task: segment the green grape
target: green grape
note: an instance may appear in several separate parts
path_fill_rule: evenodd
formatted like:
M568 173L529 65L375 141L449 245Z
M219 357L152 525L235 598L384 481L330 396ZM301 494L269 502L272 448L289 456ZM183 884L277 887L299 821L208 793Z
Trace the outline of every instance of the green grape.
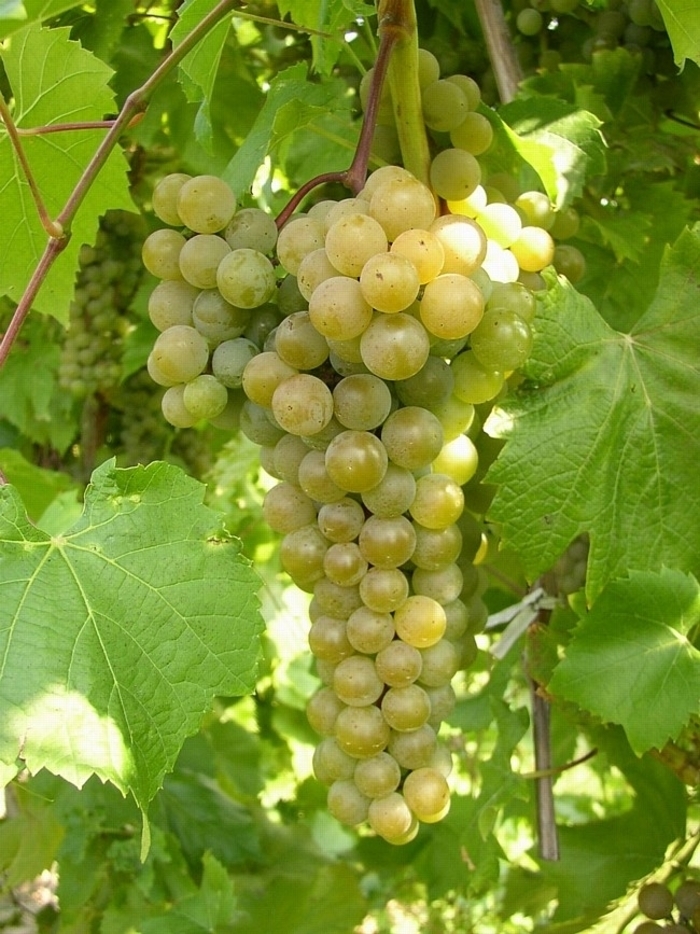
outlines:
M389 741L391 733L390 729L378 707L371 705L361 707L347 707L340 712L336 720L335 729L335 737L341 749L351 756L358 759L369 758L378 754L385 749Z
M522 222L518 213L511 205L499 203L487 204L481 212L477 215L476 219L489 240L493 240L500 246L504 248L510 247L518 238L522 229Z
M463 74L455 74L446 78L447 81L454 83L459 87L467 100L469 110L473 112L477 108L481 98L481 92L477 82L468 76Z
M306 712L307 719L312 729L320 735L329 737L333 734L338 715L345 707L330 686L319 688L307 703Z
M462 487L474 477L478 466L478 452L474 444L468 436L460 435L454 439L445 443L440 452L431 464L433 472L445 474L449 476Z
M378 834L388 840L394 840L402 838L410 832L413 822L413 816L402 795L398 792L391 792L390 794L372 799L368 809L367 819L372 829Z
M531 352L533 339L529 325L515 312L498 309L488 311L484 314L483 319L471 335L471 346L474 356L486 369L505 371L517 369L527 360Z
M341 587L324 577L315 583L313 590L314 600L319 608L324 612L345 620L357 609L363 604L357 587Z
M555 216L552 205L548 196L538 191L528 191L519 195L514 202L516 207L523 211L530 225L549 230L554 222Z
M430 701L431 709L431 715L427 723L435 729L439 730L441 723L450 716L456 705L456 693L448 681L438 687L423 686ZM451 758L449 754L445 762L434 761L429 764L433 767L437 767L441 774L448 775L451 770Z
M217 281L217 270L222 259L230 252L230 248L224 239L216 235L198 234L186 241L179 254L179 264L182 277L192 285L199 289L212 289L216 287Z
M418 819L427 823L433 823L443 818L449 809L450 801L450 792L446 779L438 770L430 768L420 768L411 772L404 781L403 792L407 804Z
M458 200L447 200L447 206L452 215L459 215L468 217L474 219L484 209L487 204L488 200L486 189L481 185L477 185L473 192L466 198Z
M366 655L375 655L391 643L395 634L393 619L389 613L378 613L365 606L361 606L351 614L347 621L347 638L357 651Z
M355 500L346 497L336 502L324 504L318 511L318 522L319 528L326 538L335 543L351 542L359 535L365 520L365 515L362 506Z
M279 323L282 312L277 306L269 303L252 310L249 323L244 332L244 337L252 342L259 349L263 347L269 335ZM283 281L278 292L278 303L281 296L280 295L285 279Z
M333 390L334 410L336 418L345 428L360 431L370 431L383 423L391 410L392 404L391 391L385 382L372 374L367 373L347 376L340 380Z
M153 232L145 240L142 247L142 260L145 267L150 273L160 279L167 280L176 280L182 278L179 263L180 253L186 242L185 238L180 232L170 229L161 229Z
M431 355L417 374L405 380L396 381L394 389L400 401L406 406L419 406L425 408L432 409L443 404L451 396L454 382L452 373L446 360L436 356Z
M162 373L165 378L177 382L188 382L201 373L206 367L209 357L208 341L194 328L186 325L175 325L162 332L156 339L152 353L153 362L158 372Z
M333 688L341 701L351 707L362 707L370 705L377 701L384 691L385 685L376 672L373 660L365 655L352 655L338 663L333 675Z
M271 401L272 410L278 424L287 432L302 436L310 436L318 433L329 423L333 414L333 395L322 380L310 374L303 373L291 376L283 380L274 391ZM267 355L262 354L254 359L259 360ZM244 390L246 387L246 376L244 372Z
M560 244L555 247L552 261L555 268L558 273L567 277L571 283L575 285L584 277L586 270L586 263L585 258L581 252L576 247L566 244Z
M310 319L317 331L331 341L348 341L363 334L371 323L373 316L372 308L363 296L360 284L357 280L343 276L336 276L325 280L318 285L310 299L308 308Z
M402 256L411 262L418 275L419 283L423 285L429 282L441 273L444 263L445 255L443 246L436 235L428 230L415 228L411 228L399 234L394 240L390 248L390 253Z
M368 568L368 564L355 541L345 543L335 543L330 546L324 557L324 572L327 578L340 586L352 586L358 584L364 576Z
M516 259L511 250L502 248L494 240L489 240L487 244L487 250L482 269L494 283L511 283L517 281L520 270Z
M347 492L360 493L371 489L380 482L387 470L388 458L385 447L376 436L366 431L345 430L338 435L329 444L325 453L325 463L328 474L337 486Z
M314 523L297 529L284 536L280 546L280 561L283 568L290 576L295 583L306 584L312 583L324 576L323 565L323 559L329 545Z
M397 165L390 165L380 167L370 174L365 183L365 185L360 194L360 199L368 204L372 196L377 189L390 181L399 180L406 180L414 177L410 172L401 166Z
M267 408L271 407L274 394L277 389L283 382L292 377L298 375L297 370L286 363L273 351L263 351L265 352L252 355L245 366L242 374L241 385L247 397L256 404ZM241 348L245 353L248 348ZM301 432L291 432L295 434L301 434Z
M442 604L447 604L458 598L462 592L463 582L463 576L458 564L452 563L438 569L426 569L416 568L412 576L412 588L414 593L428 596Z
M274 446L284 434L280 428L274 425L268 416L269 410L252 402L246 398L241 408L239 427L242 433L253 443L263 446Z
M401 780L401 770L396 760L386 752L382 752L375 756L357 761L354 770L353 779L360 792L368 798L378 798L386 796L397 789Z
M418 406L406 406L395 411L386 418L381 430L381 439L390 460L398 466L414 471L428 466L441 450L443 443L443 434L441 425L438 419L432 412Z
M450 477L443 474L431 473L420 477L416 483L416 494L414 500L409 509L410 514L419 524L432 529L442 529L454 523L459 519L464 507L464 495L460 486Z
M194 303L200 293L199 289L180 279L172 279L160 282L151 293L148 302L148 311L150 319L154 325L160 332L174 325L192 325L192 315Z
M475 156L485 153L492 145L494 133L491 124L487 118L481 114L473 112L468 112L460 123L450 131L450 140L453 147L464 150Z
M315 749L312 760L312 769L317 780L326 785L330 785L339 780L347 780L353 777L357 761L342 751L333 737L327 736Z
M338 780L330 786L327 797L327 806L330 814L343 824L349 826L355 826L368 819L370 800L360 793L353 780Z
M177 212L184 225L197 233L206 234L214 234L224 229L234 215L236 208L236 199L228 185L220 179L211 175L199 175L185 182L180 189L177 199Z
M329 230L335 223L343 218L358 214L368 215L369 210L369 198L361 197L351 197L334 202L325 214L323 220L324 232L327 234ZM375 229L371 227L367 229Z
M459 215L443 215L437 219L431 227L431 231L438 239L442 245L445 256L442 273L455 273L468 276L480 268L486 255L487 241L482 229L473 219Z
M418 685L413 683L403 687L390 687L383 696L381 703L381 709L385 719L392 729L398 732L405 732L415 730L426 724L431 712L429 698L425 691Z
M426 570L436 570L457 560L461 552L463 540L461 531L456 523L441 529L429 529L417 523L413 522L416 535L416 543L411 559L416 568L422 568Z
M462 401L454 393L443 402L432 406L434 413L442 425L444 441L448 443L470 429L474 421L475 412L473 404ZM450 364L451 372L453 371L452 363ZM455 377L453 373L453 386Z
M422 671L423 659L419 649L400 639L394 639L376 653L375 662L377 673L384 683L394 688L403 688L415 682L420 676Z
M301 438L290 435L286 435L274 446L273 459L275 474L279 478L294 485L299 486L298 472L301 462L309 452L309 448Z
M324 244L324 233L323 224L316 218L305 216L299 216L291 218L279 232L276 249L279 260L285 270L296 277L300 266L304 258L313 251L322 248Z
M400 567L410 559L414 549L416 537L414 528L410 521L402 516L387 518L376 516L368 516L358 538L359 548L366 561L375 567L387 569Z
M443 636L446 624L446 617L442 606L431 598L421 595L411 595L406 600L395 612L394 619L397 635L404 641L417 648L425 648L439 641Z
M419 680L422 685L429 687L438 688L449 685L459 668L460 656L454 645L444 638L432 646L421 650L422 660L422 667Z
M223 233L225 239L231 249L248 248L266 254L270 253L277 243L278 233L274 219L264 211L258 208L245 208L237 212L228 223Z
M467 115L469 108L469 102L458 85L443 79L429 84L421 88L422 115L425 123L430 129L440 132L448 132L458 126Z
M214 350L212 357L212 372L224 385L230 388L241 388L243 373L248 363L259 353L258 347L251 341L243 337L224 341Z
M536 300L533 292L520 282L494 283L493 290L486 304L487 310L508 310L516 313L529 324L534 318L536 310Z
M172 387L179 384L180 380L169 378L162 373L155 362L153 351L148 355L146 367L149 376L153 382L162 387ZM65 387L70 389L70 383ZM65 371L61 371L63 376ZM84 388L87 392L87 387Z
M308 311L298 311L284 318L275 331L275 349L279 356L289 365L301 370L309 370L316 369L327 360L329 353L328 343L324 336L319 333L313 325Z
M434 729L427 724L416 730L408 732L391 731L387 747L389 754L393 756L401 767L412 770L428 766L438 747L437 737Z
M418 373L425 363L430 353L430 342L426 331L422 324L409 314L402 312L392 315L378 314L371 322L361 336L360 345L363 362L371 372L385 380L405 380Z
M526 36L535 36L542 30L543 24L543 18L541 13L537 10L531 7L527 7L519 12L516 18L516 26L519 32Z
M367 302L376 310L387 313L394 313L404 311L414 302L419 292L420 284L418 272L410 260L396 253L378 253L368 259L362 269L359 280L362 293Z
M267 525L276 532L286 534L304 526L312 524L316 518L316 511L313 501L298 487L290 483L282 481L273 487L266 493L263 503L263 516Z
M226 301L217 289L210 289L199 293L195 300L192 312L192 322L198 331L213 345L218 345L224 342L240 337L244 332L250 320L250 311L243 309L237 308Z
M188 428L193 426L198 420L186 407L184 403L184 385L178 385L168 388L165 392L161 401L162 414L167 422L177 428Z
M183 400L185 407L197 420L214 418L221 414L226 406L228 399L227 389L215 376L203 374L186 383L183 393Z
M468 197L475 190L481 179L481 170L478 162L472 154L462 149L451 148L440 151L433 159L430 168L430 178L433 188L440 197L453 201L458 201Z
M486 369L476 358L472 351L466 351L451 361L450 365L453 371L455 381L454 394L457 398L466 403L477 404L491 400L499 393L503 385L504 379L502 373Z
M157 217L165 223L172 226L182 226L183 222L177 210L177 202L181 187L193 177L184 173L172 173L162 178L155 186L152 195L152 208Z
M576 209L571 206L561 211L554 212L554 219L549 231L553 238L557 240L568 239L575 236L578 232L580 224L580 217Z
M329 262L345 276L356 277L360 275L365 264L369 259L377 254L386 252L388 248L387 235L378 220L366 214L355 213L343 216L332 224L325 235L325 249Z
M317 287L324 281L341 275L339 271L330 261L324 248L319 248L306 255L299 266L297 277L297 283L300 293L309 302Z
M372 195L370 201L370 216L381 225L389 241L393 241L403 232L412 228L428 229L435 218L437 209L434 197L429 188L410 175L406 177L390 179L378 186Z
M420 308L420 317L428 332L438 338L450 340L464 338L472 332L481 319L485 305L483 296L477 285L468 277L454 273L447 273L439 276L425 286Z
M370 568L363 578L359 585L359 594L363 604L378 613L389 613L393 612L403 605L409 595L409 583L405 574L397 568L386 569L376 568Z
M298 469L298 481L300 486L312 500L326 504L336 502L345 498L346 492L332 480L326 468L325 453L319 450L311 450L302 460Z
M399 516L406 512L414 498L416 482L412 472L389 461L384 477L376 486L362 493L362 501L368 510L379 517L390 517Z
M635 927L634 934L656 934L656 932L669 930L654 922L648 921L642 923Z
M536 226L524 226L517 239L510 248L520 268L527 272L538 272L553 262L555 247L554 242L548 231Z
M216 285L226 300L237 307L250 309L260 307L270 300L276 290L276 276L271 262L265 255L255 250L243 248L231 251L224 256L217 269Z
M428 50L423 48L418 48L418 76L419 86L422 88L435 81L440 77L440 65L438 60L434 54Z

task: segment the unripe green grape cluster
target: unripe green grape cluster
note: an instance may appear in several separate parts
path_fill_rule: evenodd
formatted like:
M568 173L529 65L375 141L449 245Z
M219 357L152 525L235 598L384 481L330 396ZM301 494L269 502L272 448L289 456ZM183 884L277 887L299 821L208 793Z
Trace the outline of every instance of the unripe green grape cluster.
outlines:
M261 210L240 210L225 183L208 176L167 175L154 190L153 210L169 226L151 235L144 245L144 265L162 280L151 296L148 313L160 332L149 360L150 376L166 388L162 411L171 425L188 426L205 419L236 428L260 447L261 466L276 481L262 504L265 522L281 536L280 562L294 583L311 596L309 641L321 686L308 704L308 721L321 738L312 763L315 776L328 787L328 809L340 822L353 826L367 822L377 834L396 845L413 840L421 823L439 821L449 810L450 756L437 734L455 704L453 677L476 658L475 636L486 623L483 574L476 565L485 557L485 536L478 520L465 508L464 489L478 469L478 452L469 434L477 405L498 397L510 372L522 366L531 351L536 289L545 286L540 271L552 261L556 244L547 229L555 220L548 198L537 192L509 191L510 204L494 185L482 186L478 156L491 142L486 120L476 113L479 89L466 75L442 80L435 57L421 53L424 114L435 133L450 133L452 146L435 156L431 172L432 190L397 164L376 169L353 198L318 201L277 228Z
M121 360L124 338L133 324L127 312L143 272L140 255L143 232L138 215L120 211L110 211L102 218L94 246L83 245L80 254L80 266L73 298L70 306L68 327L62 347L58 377L60 388L79 399L98 393L106 394L113 391L121 379Z

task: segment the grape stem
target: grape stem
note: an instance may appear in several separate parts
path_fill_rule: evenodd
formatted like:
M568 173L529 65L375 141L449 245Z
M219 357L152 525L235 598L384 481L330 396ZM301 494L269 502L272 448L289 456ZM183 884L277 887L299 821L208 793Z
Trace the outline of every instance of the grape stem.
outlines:
M362 190L367 178L371 147L382 89L392 53L399 35L393 30L382 30L380 25L380 43L360 134L353 159L348 169L338 172L325 173L312 178L298 189L277 217L276 222L278 229L282 228L304 198L314 189L324 184L337 183L344 185L356 195Z
M531 680L530 684L532 708L533 737L536 771L535 785L536 791L539 854L543 860L554 861L559 860L559 848L553 797L553 772L551 758L550 715L550 706L547 700L539 694L536 683Z
M477 14L483 31L501 102L505 104L514 99L523 76L522 70L513 45L503 11L501 0L475 0Z
M48 231L50 235L44 251L16 308L12 319L0 343L0 368L3 365L41 287L58 256L67 245L70 234L70 226L85 197L119 141L122 134L131 124L135 116L143 111L150 96L166 77L221 20L235 9L238 0L222 0L205 16L204 16L175 50L171 50L145 82L128 96L121 110L81 176L58 217L53 221L55 233ZM32 184L28 165L22 164L28 183ZM13 142L18 153L19 137ZM2 117L8 112L6 105Z
M28 137L40 135L47 135L53 133L78 130L103 129L110 129L114 123L114 118L110 120L56 124L27 128L15 128L19 137ZM143 112L135 115L128 124L129 129L141 122L144 116Z

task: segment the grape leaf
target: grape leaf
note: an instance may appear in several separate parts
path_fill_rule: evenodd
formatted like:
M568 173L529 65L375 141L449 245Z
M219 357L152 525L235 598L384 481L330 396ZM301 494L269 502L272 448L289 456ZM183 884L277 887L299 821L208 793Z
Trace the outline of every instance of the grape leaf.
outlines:
M310 27L313 31L311 35L314 68L323 75L329 75L336 63L341 51L345 32L349 29L358 18L367 18L374 15L374 5L360 0L327 0L321 4L316 0L282 0L278 4L280 15L283 19L288 13L297 25Z
M271 83L267 98L248 136L227 166L222 176L238 196L249 188L258 169L274 146L271 141L274 135L274 144L277 148L294 133L308 127L314 116L325 116L339 109L347 109L347 103L339 96L339 82L331 81L314 84L307 81L307 70L305 64L299 63L279 73Z
M112 70L70 38L70 29L47 29L34 25L18 31L2 51L2 59L15 97L14 118L18 126L26 128L62 123L102 120L106 114L118 111L108 84ZM0 209L2 213L4 237L0 254L0 293L9 295L15 301L20 298L45 248L47 236L39 220L25 179L7 134L0 135ZM74 221L71 240L50 271L34 303L37 309L67 323L81 243L94 243L100 214L109 208L135 210L129 194L127 175L128 165L122 153L117 151L111 154L96 183L90 189ZM102 130L74 130L22 139L26 154L50 216L58 215L104 136Z
M675 63L682 67L686 59L690 59L700 65L700 0L657 0L658 6L663 18L673 48Z
M700 460L700 326L700 226L684 232L664 255L658 290L649 308L626 335L607 326L588 299L580 295L565 281L549 277L550 286L535 321L536 338L524 385L495 409L486 426L488 434L509 438L503 450L487 473L487 481L500 484L489 517L502 524L503 542L517 550L532 577L548 568L580 532L590 532L587 595L592 600L611 578L622 576L627 568L654 570L664 564L697 573L700 550L700 489L697 483L697 465Z
M193 934L230 931L236 903L232 882L226 870L212 854L205 854L203 861L204 867L200 889L195 893L177 899L175 904L162 914L144 919L139 926L143 934Z
M11 448L0 448L0 469L8 482L16 488L21 496L28 514L33 521L37 521L53 501L59 493L76 489L70 477L65 473L45 469L37 466L26 460L20 452Z
M196 135L199 142L211 153L213 145L213 133L209 109L209 102L212 96L220 59L231 25L230 16L219 22L197 45L183 60L179 68L181 82L187 98L191 102L202 102L195 123ZM219 0L187 0L178 12L178 21L171 32L174 49L181 43L199 22L217 6Z
M0 38L3 38L18 29L27 25L31 22L46 20L81 4L81 0L25 0L21 2L17 0L1 0L0 5Z
M629 578L610 582L574 631L564 659L556 667L548 687L555 694L572 701L604 720L622 725L635 752L641 754L651 748L662 748L666 741L675 739L692 714L700 712L700 653L687 638L688 632L700 622L700 589L695 579L674 570L663 569L660 573L630 572Z
M260 583L252 569L239 558L236 545L215 532L217 515L202 505L204 487L171 465L156 463L144 468L117 469L109 461L94 472L81 518L67 532L52 537L30 524L16 491L9 486L0 487L0 583L3 593L3 628L0 634L0 769L5 783L16 773L18 755L32 772L45 768L79 786L93 773L131 794L144 809L173 764L185 737L195 731L214 694L243 694L253 689L260 623L255 593Z

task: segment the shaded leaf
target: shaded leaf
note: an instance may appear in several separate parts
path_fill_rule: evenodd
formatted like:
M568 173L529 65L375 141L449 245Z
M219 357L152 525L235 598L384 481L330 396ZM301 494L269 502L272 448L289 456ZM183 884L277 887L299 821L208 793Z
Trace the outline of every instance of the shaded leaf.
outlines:
M700 65L700 2L696 0L656 0L664 20L673 48L675 62L681 67L688 58Z
M194 732L215 694L236 695L253 690L260 624L255 595L259 582L232 542L218 538L216 515L202 505L204 487L172 466L160 463L123 470L108 462L94 472L80 520L63 535L52 537L30 524L16 491L8 485L0 489L0 582L3 592L0 686L0 760L4 782L16 774L19 755L32 773L45 768L79 786L93 773L112 782L124 793L131 791L142 809L151 800L172 765L186 736Z
M206 854L204 858L204 871L199 891L178 900L171 909L141 921L140 928L143 934L205 934L220 934L234 930L231 926L236 905L232 882L224 868L212 854Z

